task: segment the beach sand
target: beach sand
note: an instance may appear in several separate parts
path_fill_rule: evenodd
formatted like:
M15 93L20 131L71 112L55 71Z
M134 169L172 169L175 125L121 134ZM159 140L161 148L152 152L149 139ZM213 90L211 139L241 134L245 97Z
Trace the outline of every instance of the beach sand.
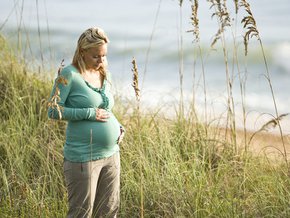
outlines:
M245 151L245 140L247 143L247 148L253 155L262 156L274 162L285 161L285 157L290 161L290 135L283 135L283 140L279 133L275 132L258 132L247 131L246 136L246 140L245 139L245 135L243 130L239 129L240 130L236 130L237 136L237 141L238 147L241 151ZM219 137L225 138L226 133L228 140L230 135L229 131L225 131L225 129L221 129Z

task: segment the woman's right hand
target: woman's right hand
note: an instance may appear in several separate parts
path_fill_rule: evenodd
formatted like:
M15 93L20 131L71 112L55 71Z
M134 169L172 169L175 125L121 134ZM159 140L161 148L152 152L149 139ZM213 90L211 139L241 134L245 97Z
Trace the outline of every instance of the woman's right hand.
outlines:
M100 108L96 108L96 120L100 122L106 122L109 117L110 117L109 112L104 109Z

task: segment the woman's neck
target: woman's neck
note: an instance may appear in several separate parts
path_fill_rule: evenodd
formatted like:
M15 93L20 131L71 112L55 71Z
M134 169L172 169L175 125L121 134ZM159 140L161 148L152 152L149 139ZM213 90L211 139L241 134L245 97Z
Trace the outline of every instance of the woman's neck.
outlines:
M96 88L101 88L103 84L104 80L104 76L102 75L100 71L96 71L86 70L85 72L81 74L85 81L86 81L91 85Z

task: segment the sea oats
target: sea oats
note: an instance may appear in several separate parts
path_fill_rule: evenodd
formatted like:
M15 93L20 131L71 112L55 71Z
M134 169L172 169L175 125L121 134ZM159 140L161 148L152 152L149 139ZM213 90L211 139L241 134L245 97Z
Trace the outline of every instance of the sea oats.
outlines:
M287 116L289 115L289 113L285 113L280 115L276 118L274 118L270 120L263 125L262 126L260 129L253 133L249 140L249 145L250 143L257 134L264 131L270 131L268 130L273 129L277 127L277 124L279 127L279 122Z
M273 129L277 126L279 121L280 121L284 118L290 114L288 113L284 113L286 114L282 114L280 115L276 118L271 119L271 120L266 123L258 130L259 132L264 131L268 131L269 129Z
M133 81L132 85L134 89L137 102L138 101L140 101L140 93L138 78L139 80L138 70L135 58L133 58L132 62L133 66L132 70L133 74Z
M198 42L200 40L199 33L199 21L197 13L198 11L198 0L194 0L194 2L191 0L192 3L191 8L192 13L190 18L191 20L192 26L193 24L193 29L188 31L188 32L192 32L195 37L195 41Z
M58 70L58 75L55 82L55 90L53 95L48 103L48 107L54 109L58 112L59 118L60 121L62 118L62 114L63 108L58 104L61 99L60 98L60 89L58 87L59 84L67 85L67 80L62 76L60 74L61 71L64 66L63 62L65 61L63 59L61 63L61 64Z
M259 33L258 28L257 30L256 22L254 18L251 10L250 5L246 0L242 0L241 2L241 6L244 7L246 12L247 12L248 16L246 16L242 19L241 23L245 24L243 26L246 30L244 37L245 55L247 55L248 51L248 47L249 39L253 37L254 36L258 38L258 40L260 40Z
M225 31L225 27L230 26L231 26L231 22L229 13L227 8L226 1L227 0L223 0L221 3L221 0L207 0L212 3L212 4L210 8L215 8L215 12L212 15L212 17L216 16L219 22L219 28L211 44L211 46L212 48L221 37L221 34Z

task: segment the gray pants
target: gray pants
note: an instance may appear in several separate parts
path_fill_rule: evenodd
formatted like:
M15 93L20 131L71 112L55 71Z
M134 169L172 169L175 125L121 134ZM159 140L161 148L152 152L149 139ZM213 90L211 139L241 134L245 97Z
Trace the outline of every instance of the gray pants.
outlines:
M68 193L69 209L67 217L72 218L107 217L116 217L119 208L120 182L120 155L117 153L110 157L94 161L82 163L76 163L65 160L64 163L64 174Z

